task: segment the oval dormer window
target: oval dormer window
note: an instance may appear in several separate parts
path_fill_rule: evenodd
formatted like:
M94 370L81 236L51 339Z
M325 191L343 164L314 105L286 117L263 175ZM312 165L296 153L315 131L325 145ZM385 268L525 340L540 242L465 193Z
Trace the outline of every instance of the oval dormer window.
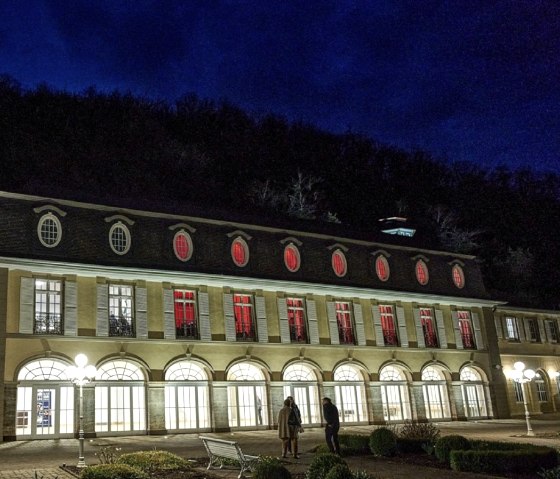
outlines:
M179 260L184 262L188 261L191 257L193 252L193 247L192 240L189 234L183 230L179 230L175 235L173 241L173 246L174 252L176 256Z
M457 288L461 289L464 287L465 283L464 271L463 271L462 267L458 265L454 265L452 269L452 276L453 282Z
M423 285L427 284L429 280L429 276L428 269L426 263L422 260L418 260L416 264L416 278L419 284Z
M233 240L231 247L231 255L234 262L236 266L240 267L244 267L248 263L249 259L249 253L248 246L245 240L241 237L237 237L237 238Z
M62 234L62 229L60 221L55 215L49 212L41 217L38 223L37 229L39 240L43 246L50 248L57 246L60 242Z
M332 253L332 266L333 270L338 277L342 277L346 275L347 271L347 264L345 256L342 250L338 249Z
M375 268L377 276L381 281L388 281L390 273L390 269L387 258L383 255L378 255L375 261Z
M129 251L131 242L129 229L123 223L119 221L112 226L109 233L109 240L110 246L114 253L120 255L124 255Z
M287 269L291 272L295 272L299 270L300 266L300 254L298 248L294 244L290 243L285 247L284 252L284 262Z

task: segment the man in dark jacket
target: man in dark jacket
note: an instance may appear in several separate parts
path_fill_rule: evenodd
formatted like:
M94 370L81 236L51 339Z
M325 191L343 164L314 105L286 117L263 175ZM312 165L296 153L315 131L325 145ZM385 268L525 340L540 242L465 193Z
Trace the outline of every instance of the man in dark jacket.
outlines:
M325 430L325 438L329 449L331 453L340 454L340 447L338 437L339 428L340 428L338 408L332 403L331 399L325 397L323 400L323 416L326 423Z

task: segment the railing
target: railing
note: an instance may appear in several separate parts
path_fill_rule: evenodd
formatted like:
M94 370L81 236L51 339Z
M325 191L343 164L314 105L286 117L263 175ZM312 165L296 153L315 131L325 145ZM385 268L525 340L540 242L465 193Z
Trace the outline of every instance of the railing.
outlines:
M289 326L290 334L290 339L292 343L307 343L307 336L306 331L304 325L291 325Z
M199 339L198 325L194 322L190 323L184 323L176 327L176 337L178 338L195 339Z
M251 342L256 340L256 335L255 331L254 326L251 326L249 330L244 329L243 331L239 331L236 333L236 337L237 341L246 341Z
M55 334L59 335L63 334L62 323L62 318L60 314L52 314L49 313L45 314L35 314L34 333L37 334Z
M393 345L398 346L398 338L395 330L383 330L383 334L384 340L385 345Z
M476 348L474 338L472 334L465 333L461 333L461 336L463 344L464 349L474 349Z
M351 327L347 327L339 326L338 328L339 340L340 344L354 344L354 336L353 331Z
M109 336L130 337L135 337L134 325L133 324L132 319L123 317L122 316L118 318L112 316L109 321Z
M428 332L424 331L424 334L425 346L428 347L438 348L438 343L436 334L433 332Z

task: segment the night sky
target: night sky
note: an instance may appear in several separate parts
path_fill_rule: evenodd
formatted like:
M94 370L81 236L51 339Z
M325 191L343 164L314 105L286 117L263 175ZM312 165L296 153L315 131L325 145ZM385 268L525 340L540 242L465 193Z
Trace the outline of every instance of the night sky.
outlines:
M490 169L502 163L512 168L529 166L544 171L560 171L560 1L518 0L404 1L293 0L215 1L68 0L56 1L1 0L0 5L0 73L7 73L30 89L41 83L78 93L93 85L106 92L116 89L170 102L187 92L215 100L225 99L257 115L270 112L310 123L333 132L352 131L406 149L420 148L450 161L472 161Z

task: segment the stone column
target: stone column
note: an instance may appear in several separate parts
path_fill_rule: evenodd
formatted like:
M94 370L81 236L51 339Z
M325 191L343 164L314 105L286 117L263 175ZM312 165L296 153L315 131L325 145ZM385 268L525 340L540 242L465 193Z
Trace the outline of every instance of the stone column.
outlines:
M147 395L147 405L148 425L147 423L148 434L153 435L162 435L167 433L165 425L165 399L164 382L151 382L148 384Z
M428 421L426 411L426 407L424 399L423 388L423 382L413 382L410 386L410 391L411 399L412 419L416 420L420 422L424 422Z
M211 406L211 420L212 430L215 432L226 432L230 431L228 412L227 381L217 381L212 383Z

